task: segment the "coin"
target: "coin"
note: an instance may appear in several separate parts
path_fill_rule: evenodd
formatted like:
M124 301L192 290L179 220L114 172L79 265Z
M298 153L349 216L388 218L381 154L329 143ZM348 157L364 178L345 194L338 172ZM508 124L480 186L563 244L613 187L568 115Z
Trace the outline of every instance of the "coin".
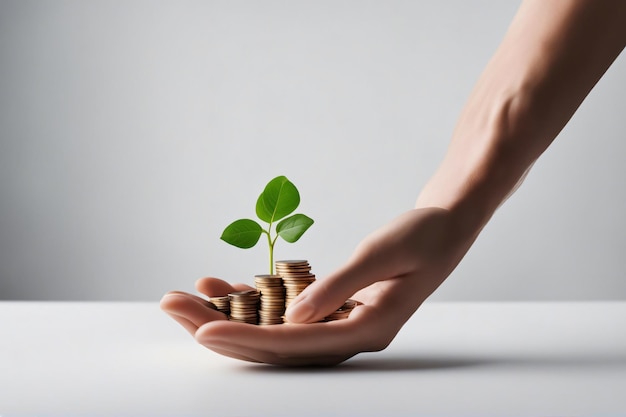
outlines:
M216 308L219 311L227 315L228 316L230 312L230 297L226 295L227 296L219 296L209 297L209 302L213 304Z
M257 290L252 289L248 290L229 293L230 303L230 311L229 320L251 324L258 324L258 310L260 294Z
M285 302L286 307L310 284L315 281L315 275L310 272L311 268L309 262L306 260L281 260L275 262L276 271L283 279L283 283L286 289Z
M255 275L254 280L256 289L233 292L224 297L209 297L210 306L228 315L229 320L236 322L264 325L280 324L284 322L284 313L288 305L307 287L316 280L316 276L311 272L311 266L307 260L282 260L275 263L276 274ZM339 308L321 321L330 321L347 319L358 303L353 300L349 299Z
M260 294L259 312L259 325L270 325L283 323L283 316L285 309L285 290L282 277L278 275L255 275L255 285Z
M325 317L323 321L332 321L336 320L347 319L353 309L357 306L357 302L349 298L342 306L329 316Z

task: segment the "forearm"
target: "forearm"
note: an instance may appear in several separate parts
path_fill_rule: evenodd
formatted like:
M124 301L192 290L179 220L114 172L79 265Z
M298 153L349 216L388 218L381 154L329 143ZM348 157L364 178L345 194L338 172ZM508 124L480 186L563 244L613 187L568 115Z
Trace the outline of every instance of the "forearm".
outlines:
M521 6L501 44L478 81L459 119L446 155L438 170L424 188L417 201L416 207L440 207L459 212L470 228L478 232L489 219L498 206L512 193L532 164L550 144L569 120L589 92L626 45L626 1L600 0L526 0Z

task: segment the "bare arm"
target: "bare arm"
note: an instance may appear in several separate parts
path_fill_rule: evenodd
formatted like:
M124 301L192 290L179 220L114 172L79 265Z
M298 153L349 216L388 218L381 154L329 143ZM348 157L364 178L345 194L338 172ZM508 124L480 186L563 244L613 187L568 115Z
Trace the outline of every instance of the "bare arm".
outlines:
M434 206L463 212L468 226L480 230L496 209L516 187L534 162L550 144L569 120L586 96L626 45L626 2L610 0L526 0L522 4L501 44L478 81L460 117L447 153L440 167L418 197L416 208Z

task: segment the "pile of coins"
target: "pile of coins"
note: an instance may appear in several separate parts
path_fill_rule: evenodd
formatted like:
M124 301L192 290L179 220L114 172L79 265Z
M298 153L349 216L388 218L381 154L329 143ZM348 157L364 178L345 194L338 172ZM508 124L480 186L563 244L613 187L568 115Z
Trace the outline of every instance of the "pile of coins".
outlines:
M230 315L230 297L228 295L224 296L210 297L210 301L215 308L217 310L223 313L228 316Z
M310 272L311 268L307 260L284 260L282 261L277 261L275 264L277 274L282 277L284 286L286 290L285 301L285 306L288 307L291 302L308 286L316 280L315 275Z
M311 273L311 268L307 260L282 260L275 263L277 275L255 275L255 289L230 293L226 296L209 297L210 306L227 315L229 320L243 323L265 325L280 324L284 322L284 313L288 305L309 285L315 281L315 275ZM336 311L321 321L328 321L346 319L358 303L349 299Z
M266 325L279 324L283 323L283 317L285 310L285 288L283 285L283 279L278 275L255 275L255 285L260 294L260 302L258 310L260 325Z
M234 292L229 294L230 302L230 314L229 319L233 321L252 324L257 324L257 315L260 293L256 290L248 290L244 291Z

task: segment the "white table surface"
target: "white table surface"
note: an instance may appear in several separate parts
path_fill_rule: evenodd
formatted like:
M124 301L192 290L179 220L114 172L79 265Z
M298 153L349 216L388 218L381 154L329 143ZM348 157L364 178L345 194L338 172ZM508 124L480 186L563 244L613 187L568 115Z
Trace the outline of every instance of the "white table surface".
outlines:
M245 363L222 357L200 346L153 303L0 302L0 416L401 416L626 416L626 302L584 303L426 303L407 324L386 351L358 355L337 368L324 369L292 369Z

